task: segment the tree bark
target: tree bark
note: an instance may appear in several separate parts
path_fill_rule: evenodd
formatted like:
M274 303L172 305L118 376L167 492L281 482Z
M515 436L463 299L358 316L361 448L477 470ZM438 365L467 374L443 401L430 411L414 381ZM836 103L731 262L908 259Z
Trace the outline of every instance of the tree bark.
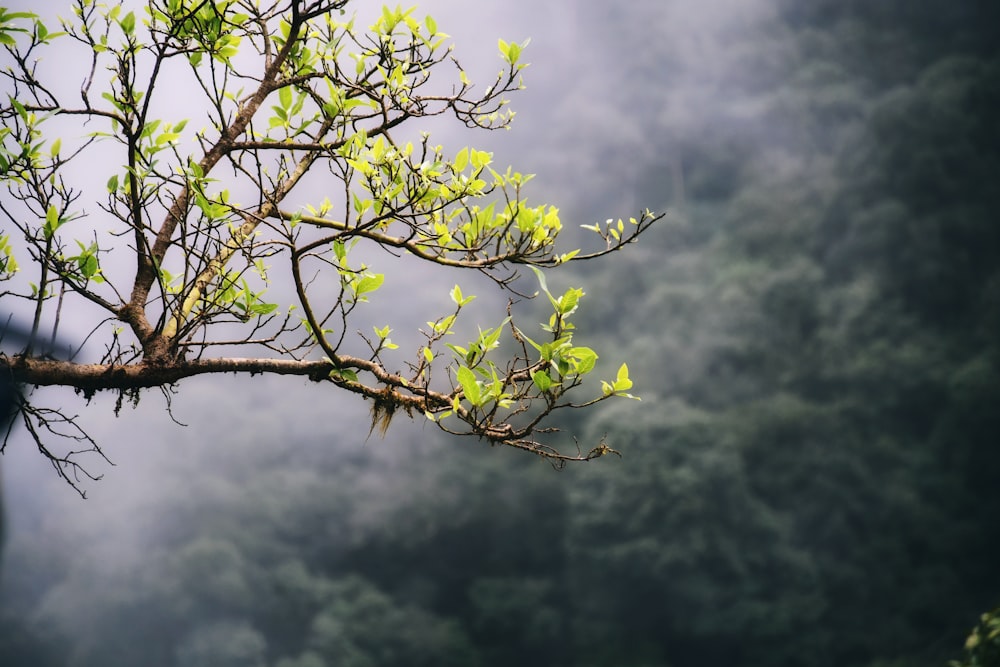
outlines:
M65 385L84 391L143 389L168 385L188 377L212 373L262 373L307 376L314 380L325 379L333 368L328 361L281 359L234 358L187 361L173 361L165 363L143 362L123 365L101 364L82 364L66 361L0 355L0 374L6 375L15 383L42 386Z

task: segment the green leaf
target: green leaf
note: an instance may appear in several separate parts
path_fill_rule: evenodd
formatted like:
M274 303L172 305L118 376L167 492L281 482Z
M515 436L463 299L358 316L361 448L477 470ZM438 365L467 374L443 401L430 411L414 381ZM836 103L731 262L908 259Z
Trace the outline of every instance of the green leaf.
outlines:
M492 153L486 151L472 150L470 152L470 159L473 165L474 169L478 170L483 167L489 165L492 160Z
M546 370L540 370L532 373L532 378L533 382L538 389L544 392L549 390L553 384L553 382L549 374Z
M452 333L451 328L455 320L455 315L450 315L433 322L427 322L428 326L431 327L435 334L448 334Z
M49 205L49 206L46 212L46 217L43 230L46 239L50 239L58 228L62 223L60 220L58 210L54 205Z
M579 249L575 249L575 250L559 255L558 260L559 263L562 264L572 260L580 251Z
M456 284L450 293L451 299L460 307L464 306L476 298L474 294L467 297L464 296L458 284Z
M345 244L342 240L335 240L332 244L333 250L336 257L339 263L343 263L345 259L347 254Z
M468 164L469 160L469 148L462 148L456 155L453 161L453 168L456 174L462 172Z
M544 275L540 269L533 265L529 265L529 268L535 273L541 288L546 294L550 294L549 293Z
M386 5L382 5L382 20L385 26L385 30L386 34L390 34L393 30L398 22L397 13L392 12Z
M120 25L122 29L127 35L131 35L134 33L135 25L136 18L134 12L130 12L121 20Z
M527 336L519 329L517 329L517 336L527 342L538 351L541 352L543 346L537 343Z
M339 379L354 382L358 382L358 377L355 371L347 369L335 369L330 371L329 376L334 379Z
M28 117L28 113L26 109L23 105L13 98L9 96L9 101L11 105L19 115L23 121L27 122Z
M506 54L508 62L513 65L517 63L522 49L520 45L516 43L511 43L508 47Z
M464 366L460 366L457 372L457 377L466 398L473 406L477 406L481 405L481 393L479 385L472 370Z
M9 235L0 235L0 275L5 274L9 276L18 271L18 265L13 255L13 252L9 242Z
M277 309L278 305L273 303L268 303L258 302L251 305L249 309L250 313L258 315L266 315L272 313Z
M575 372L579 375L583 375L592 371L599 356L592 349L587 347L573 347L568 351L567 356L576 359L576 365Z
M10 22L15 19L19 19L23 18L28 19L38 18L36 14L29 12L7 12L5 8L0 8L0 12L2 12L2 23Z
M81 257L78 261L78 265L85 278L90 279L94 277L98 270L98 261L96 256L92 254L88 254Z
M477 343L482 351L486 352L493 349L498 346L499 339L503 332L503 328L510 320L509 316L497 327L480 333Z
M377 274L365 273L357 280L354 286L354 291L357 296L370 292L374 292L381 286L384 281L384 274Z
M583 290L576 288L570 288L558 299L557 308L558 312L563 315L571 314L577 307L579 300L584 294Z
M555 309L559 312L559 302L552 296L547 287L546 281L543 272L537 267L532 265L528 265L535 274L542 290L546 295Z
M141 135L143 138L147 138L151 136L160 125L161 125L162 121L158 119L153 120L145 123L142 129Z
M617 373L616 379L613 386L615 391L625 391L631 388L633 384L628 375L628 368L626 363L623 363L620 367Z

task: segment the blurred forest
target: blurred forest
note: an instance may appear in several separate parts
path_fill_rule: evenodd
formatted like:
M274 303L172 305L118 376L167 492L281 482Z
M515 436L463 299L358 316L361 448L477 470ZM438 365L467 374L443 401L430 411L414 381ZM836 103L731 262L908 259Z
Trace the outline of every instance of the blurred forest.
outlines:
M666 48L618 86L646 94L645 155L610 150L603 160L636 177L577 189L579 201L556 203L590 221L605 216L605 197L622 197L671 214L627 259L588 266L585 277L558 273L560 283L587 285L581 328L624 348L642 402L620 401L571 425L584 444L609 433L624 456L556 472L540 461L467 443L429 441L430 431L392 428L398 442L306 446L330 436L302 429L239 456L221 451L195 475L178 466L155 527L97 564L80 556L79 542L100 537L50 532L44 522L8 545L0 610L0 664L46 666L455 667L705 667L940 667L959 654L979 615L1000 603L1000 4L979 0L781 0L764 33L734 34L723 46L754 75L716 81L730 101L679 121L665 101L687 66ZM609 6L594 7L601 30L640 31ZM421 456L396 456L409 439L421 442ZM260 438L252 424L229 438ZM123 515L139 522L142 505Z

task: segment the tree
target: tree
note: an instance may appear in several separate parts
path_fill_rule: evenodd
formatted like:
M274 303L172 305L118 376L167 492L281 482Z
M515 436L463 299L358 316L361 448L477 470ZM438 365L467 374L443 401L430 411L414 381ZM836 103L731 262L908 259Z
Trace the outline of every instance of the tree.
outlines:
M505 96L522 87L522 44L498 40L503 69L485 90L477 91L431 16L418 20L412 10L383 8L366 32L344 13L349 0L289 0L261 8L248 1L150 0L142 10L75 0L72 18L54 33L35 14L2 10L0 36L10 64L3 74L7 98L0 110L0 173L7 191L0 203L5 222L0 237L0 296L23 307L30 322L30 339L18 352L0 356L0 371L22 385L72 387L88 397L103 389L118 392L118 404L195 375L225 373L297 375L371 399L373 429L384 429L396 411L425 416L444 430L530 451L558 463L591 459L612 451L603 441L588 451L562 452L546 440L551 413L630 394L626 364L589 399L568 398L595 366L596 351L575 343L572 317L584 292L579 288L550 294L540 269L607 255L633 241L660 217L647 210L633 218L586 226L600 240L593 249L556 251L562 224L555 206L529 204L522 191L532 176L492 167L490 153L467 146L452 154L412 127L414 121L445 115L470 128L505 129L512 119ZM348 334L384 281L366 247L381 248L397 259L483 273L509 295L507 313L462 344L445 342L461 333L456 322L474 296L452 288L450 312L430 316L404 372L395 370L390 326L371 320L357 336ZM61 455L46 445L47 435L69 436L100 455L100 448L66 413L38 405L30 394L19 404L19 420L68 483L89 474L74 455ZM531 267L554 312L538 335L515 324L518 268ZM73 353L57 360L50 354L63 314L74 313ZM60 56L60 73L49 72L42 57L56 40L76 47L79 57ZM185 118L168 116L175 90L197 91L184 105ZM73 65L80 65L78 91L59 90ZM339 191L314 201L319 174ZM439 72L454 65L452 85L438 83ZM286 295L292 306L282 310L270 295ZM79 335L85 312L90 332Z
M964 654L962 660L954 660L949 662L949 667L985 667L1000 664L1000 608L981 614L979 622L967 638L964 647Z

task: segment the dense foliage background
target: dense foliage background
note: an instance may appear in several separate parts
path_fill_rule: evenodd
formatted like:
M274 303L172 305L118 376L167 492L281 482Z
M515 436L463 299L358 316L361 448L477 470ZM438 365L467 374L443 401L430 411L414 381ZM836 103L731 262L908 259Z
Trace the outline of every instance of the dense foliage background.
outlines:
M1000 6L983 1L778 1L754 30L734 31L710 47L742 67L692 79L690 51L668 43L608 87L642 109L635 127L648 149L639 155L615 135L600 142L602 169L587 183L555 182L552 199L585 222L609 216L623 199L673 213L627 260L589 266L586 276L558 275L559 282L587 285L586 329L623 348L643 403L621 402L571 426L585 441L608 433L626 456L556 473L538 461L465 443L431 441L430 430L394 426L390 440L359 446L365 416L344 418L336 439L300 414L264 416L274 387L258 386L241 422L202 427L159 459L117 467L114 477L156 470L157 488L132 489L131 503L97 523L82 517L70 528L37 500L9 508L13 530L4 561L0 665L272 665L276 667L470 665L837 667L940 666L958 653L980 613L1000 604L1000 186ZM584 25L641 46L658 3L637 3L629 14L595 6ZM696 99L703 87L727 102L686 112L673 99ZM193 398L236 402L224 390L192 383ZM116 521L130 526L128 542L110 540ZM555 139L574 130L568 123L548 130Z

